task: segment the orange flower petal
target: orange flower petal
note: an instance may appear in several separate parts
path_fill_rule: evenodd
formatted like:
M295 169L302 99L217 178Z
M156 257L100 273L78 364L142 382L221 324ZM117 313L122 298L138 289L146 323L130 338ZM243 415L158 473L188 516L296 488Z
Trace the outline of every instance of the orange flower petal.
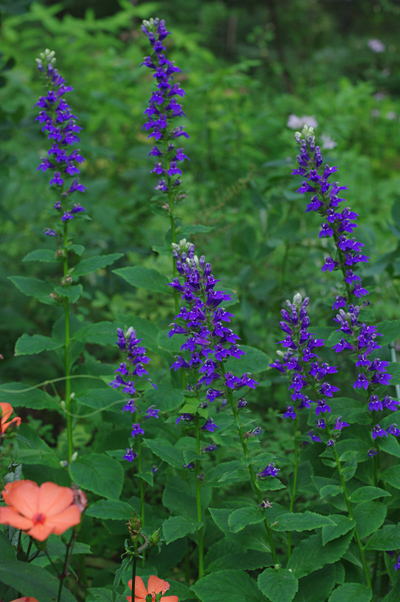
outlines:
M8 495L9 504L21 514L26 517L30 518L39 511L38 504L39 487L36 483L28 482L21 482L21 485L17 487L12 488Z
M45 482L40 487L38 499L38 511L46 515L46 517L52 517L62 512L72 504L74 500L74 497L72 489L65 487L61 487L51 482Z
M151 575L148 580L148 581L147 587L148 593L158 593L167 591L170 587L169 583L157 577L158 576Z
M26 530L32 527L33 523L31 519L22 516L12 508L8 507L0 507L0 524L5 524L9 525L18 529Z
M1 422L2 424L6 422L11 415L13 411L12 405L6 402L0 402L1 414Z
M39 523L35 525L26 533L35 539L39 541L43 541L47 539L52 532L52 528L47 525L46 523L42 524Z
M179 602L178 596L173 595L173 596L162 597L162 602Z
M37 484L30 480L18 480L20 481L16 481L10 482L5 484L5 487L3 491L2 490L2 495L3 499L7 505L11 506L12 505L9 501L8 494L14 489L26 483L29 483L33 485Z
M76 505L72 505L63 512L59 513L58 515L46 518L45 525L52 529L52 533L58 535L64 533L67 529L80 523L81 519L81 513L79 509Z
M18 599L17 599L11 602L38 602L35 598L29 597L23 597Z
M135 578L135 602L144 602L145 598L148 593L148 592L141 577L137 576ZM129 580L128 585L131 590L132 590L132 580ZM130 602L132 601L132 597L129 598L131 598Z

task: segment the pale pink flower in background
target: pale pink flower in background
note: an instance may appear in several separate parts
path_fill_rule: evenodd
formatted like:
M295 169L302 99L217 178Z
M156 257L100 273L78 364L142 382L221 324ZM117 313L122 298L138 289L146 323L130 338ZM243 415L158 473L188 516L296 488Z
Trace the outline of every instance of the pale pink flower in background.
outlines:
M381 40L377 39L370 39L368 42L368 46L373 52L377 53L381 53L385 51L386 47L384 43Z

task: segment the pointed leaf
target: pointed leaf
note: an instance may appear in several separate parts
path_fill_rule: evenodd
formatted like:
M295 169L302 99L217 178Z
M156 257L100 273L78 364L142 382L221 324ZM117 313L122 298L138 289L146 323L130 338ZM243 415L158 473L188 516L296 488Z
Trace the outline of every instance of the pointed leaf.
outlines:
M345 583L334 590L329 598L329 602L370 602L372 597L372 593L370 589L364 585L359 583Z
M16 383L8 383L0 386L0 402L9 402L14 408L23 407L34 409L50 409L60 411L59 403L59 399L35 387L30 387L20 382Z
M266 596L273 602L291 602L293 599L298 589L298 581L291 571L281 568L277 569L273 568L266 568L258 577L257 582L258 586L265 596Z
M134 509L130 504L117 500L109 500L100 500L91 504L86 511L86 514L93 517L105 520L128 520L134 513Z
M240 570L223 570L209 575L197 581L192 587L192 589L202 602L266 602L265 598L261 593L254 582L247 573Z
M395 525L386 525L384 526L374 533L371 536L368 540L366 545L366 549L383 551L396 550L400 548L400 523Z
M251 524L255 524L259 523L263 521L265 517L265 512L260 507L256 506L248 506L250 507L241 508L236 510L229 516L228 523L230 530L234 533L236 533L243 529L246 525Z
M29 253L23 258L23 262L31 261L50 262L55 262L59 261L55 256L54 250L48 249L38 249Z
M168 518L163 524L163 533L167 544L187 536L189 534L193 533L197 531L202 527L202 523L193 520L188 517L180 516L174 516Z
M121 258L125 254L119 253L115 253L113 254L98 256L91 257L83 260L75 267L71 273L73 277L86 275L108 266L114 263L117 259Z
M288 569L292 569L294 575L298 578L305 576L322 567L328 564L332 564L340 560L348 548L353 535L349 533L324 545L323 545L321 532L300 542L294 550L287 566Z
M373 533L381 526L385 519L387 511L387 506L381 502L370 501L358 504L354 509L354 517L356 521L358 533L361 539Z
M317 529L328 525L331 526L335 526L334 522L331 518L307 511L303 513L287 513L279 516L279 518L273 524L272 528L277 531L303 531Z
M57 349L63 346L62 343L53 340L52 338L36 334L31 336L25 333L16 341L15 354L16 356L21 355L29 355L42 353L44 351L48 351L52 350Z
M355 521L345 516L341 515L334 514L329 517L334 521L335 524L322 527L322 537L323 545L325 545L329 542L345 534L355 527L356 525Z
M55 301L50 296L54 289L53 285L48 282L35 278L18 276L10 277L9 278L20 291L27 296L31 296L48 305L54 305Z
M115 270L113 272L124 279L128 283L138 288L142 288L148 290L165 294L172 294L172 288L168 286L168 279L156 270L138 266L126 267Z
M178 449L172 445L169 441L162 439L146 439L144 442L145 446L150 448L153 453L159 457L164 461L178 469L182 469L184 462L183 454L182 450Z
M72 480L76 482L82 489L91 491L109 499L117 499L121 493L124 476L124 471L121 465L117 460L104 455L94 453L80 457L69 465L69 469Z
M352 493L350 498L352 503L357 503L369 501L382 497L391 496L390 493L378 487L370 486L363 486L356 490Z
M25 562L13 561L0 562L0 581L8 585L13 587L24 596L33 597L39 600L56 600L59 586L59 580L45 569ZM75 598L67 589L63 588L61 598L61 602L76 602Z

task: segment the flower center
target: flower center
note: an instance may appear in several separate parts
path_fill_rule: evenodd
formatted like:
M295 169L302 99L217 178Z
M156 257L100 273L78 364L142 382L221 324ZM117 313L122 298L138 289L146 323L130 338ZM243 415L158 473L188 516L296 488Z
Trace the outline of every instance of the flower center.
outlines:
M43 524L45 521L46 516L42 513L36 513L32 518L32 520L35 525L38 524Z

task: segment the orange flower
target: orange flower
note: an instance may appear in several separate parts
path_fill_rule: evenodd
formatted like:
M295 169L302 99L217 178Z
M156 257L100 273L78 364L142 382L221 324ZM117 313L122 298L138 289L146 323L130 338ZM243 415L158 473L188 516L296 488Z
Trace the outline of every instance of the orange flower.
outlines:
M8 403L4 402L0 402L0 436L4 434L7 428L11 426L18 426L21 422L21 417L14 417L11 421L7 422L11 415L13 411L12 406Z
M30 480L21 480L6 484L2 494L4 500L8 507L0 507L0 524L6 524L22 530L39 541L44 541L52 533L59 535L80 522L81 514L79 507L74 502L74 493L72 489L65 487L61 487L51 482L44 483L40 486Z
M156 594L161 592L164 594L170 587L171 584L153 575L148 578L147 590L144 584L142 578L138 576L135 577L135 598L134 602L145 602L146 596L150 594L152 597L152 601L154 602ZM174 595L172 596L162 597L162 602L179 602L178 597ZM128 583L129 588L132 590L132 579ZM127 601L132 602L132 596L127 596Z
M18 599L17 599L11 602L38 602L37 599L30 597L23 597Z

